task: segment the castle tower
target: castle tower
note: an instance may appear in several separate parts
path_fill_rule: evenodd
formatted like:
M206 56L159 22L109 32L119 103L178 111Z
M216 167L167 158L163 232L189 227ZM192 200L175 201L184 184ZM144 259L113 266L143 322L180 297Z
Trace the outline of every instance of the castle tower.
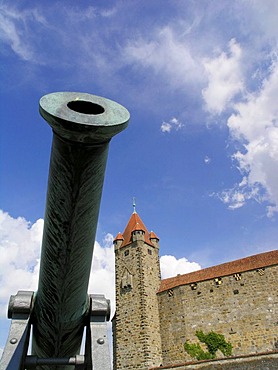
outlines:
M116 280L116 312L113 323L114 370L119 370L138 369L145 370L153 366L160 366L162 362L160 330L157 296L156 295L160 285L159 246L159 240L154 232L149 233L135 209L127 225L123 234L119 233L114 240Z

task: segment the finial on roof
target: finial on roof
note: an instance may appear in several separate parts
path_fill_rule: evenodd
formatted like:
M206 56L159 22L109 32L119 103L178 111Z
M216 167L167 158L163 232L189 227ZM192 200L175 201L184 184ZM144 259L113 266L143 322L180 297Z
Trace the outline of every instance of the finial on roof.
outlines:
M136 213L136 200L134 196L133 199L133 213Z

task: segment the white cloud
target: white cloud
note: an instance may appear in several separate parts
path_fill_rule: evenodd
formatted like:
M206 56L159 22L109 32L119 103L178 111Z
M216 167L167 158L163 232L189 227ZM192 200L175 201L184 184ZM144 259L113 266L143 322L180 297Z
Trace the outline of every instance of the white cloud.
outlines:
M261 203L267 200L264 189L262 187L259 183L254 184L250 186L247 179L246 184L245 181L248 177L244 177L242 182L239 184L235 184L233 188L225 190L217 194L211 194L217 196L223 203L227 205L229 209L234 210L240 208L245 205L247 201L252 199L258 201L256 202Z
M7 213L0 210L0 284L1 288L0 293L0 319L3 323L6 317L8 304L10 296L15 294L20 290L25 290L36 291L38 282L40 260L39 259L43 229L43 220L39 219L33 225L22 217L14 218ZM96 242L94 248L94 255L89 284L89 293L96 294L104 294L111 302L112 314L115 307L114 270L114 259L113 236L108 233L102 242L103 246ZM108 329L111 336L111 324ZM0 357L3 349L0 347Z
M94 248L93 261L92 265L88 291L92 294L104 294L107 299L110 299L111 303L112 314L115 308L115 264L114 253L113 238L112 234L107 234L102 242L103 246L101 246L96 240Z
M262 34L260 34L260 38L265 37L268 43L272 39L277 39L278 31L278 24L277 20L278 8L278 4L276 0L269 0L265 1L257 0L249 0L246 2L247 10L247 17L244 17L244 26L250 28L254 33L262 30Z
M254 78L254 70L250 67L244 70L243 62L247 57L243 55L244 50L233 38L229 44L229 53L222 52L214 59L205 59L204 66L208 76L208 85L202 92L207 111L214 114L230 113L227 121L227 125L231 139L240 148L231 156L246 183L235 184L233 188L224 191L216 195L231 209L236 209L245 205L247 201L252 199L258 202L268 202L267 213L270 218L278 209L278 107L277 103L278 87L278 64L277 55L273 50L268 52L261 61L259 82L252 85L253 92L247 91L244 86L243 79L248 80L248 75L243 76L243 71L250 73L250 79ZM256 71L259 65L255 65Z
M32 225L23 218L14 218L0 209L0 283L1 287L0 300L0 317L6 317L7 305L11 294L16 294L18 290L32 290L36 291L39 271L39 258L43 228L43 220L39 219ZM115 307L115 276L113 238L112 234L107 234L101 244L95 241L92 269L89 284L89 292L93 294L104 294L111 302L113 311ZM160 261L162 276L164 278L197 270L201 268L199 264L195 262L190 262L185 258L177 259L173 256L161 256Z
M43 227L43 220L39 219L32 225L21 217L14 219L6 213L0 210L0 284L1 288L0 293L0 316L6 316L6 308L11 294L16 294L18 290L36 290L37 286L37 281L39 269L39 260L41 239Z
M198 263L189 261L185 258L176 259L176 257L169 255L165 255L160 257L161 274L162 278L163 279L176 276L178 274L184 274L195 271L201 269L201 267Z
M205 164L207 164L211 163L211 158L207 156L205 156L204 160Z
M170 133L172 129L175 129L177 131L181 129L184 125L184 124L175 117L173 117L167 122L164 121L161 125L161 127L160 128L162 132L165 132Z
M154 72L156 74L162 73L167 79L167 83L171 84L172 88L183 87L189 83L197 83L203 78L202 68L191 52L189 45L183 38L179 39L171 27L165 27L154 32L151 36L151 40L140 38L128 42L127 46L125 47L124 56L127 61L132 64L137 63L145 68L151 68Z
M0 14L0 23L1 37L2 41L3 41L11 46L12 50L17 54L24 60L30 60L32 57L32 53L26 45L25 43L22 43L22 41L15 24L13 18L8 14L2 14L4 13Z
M33 47L33 33L32 24L36 23L42 26L47 24L44 18L35 8L22 11L19 11L18 9L4 5L0 5L0 38L2 41L10 46L14 53L18 55L22 60L36 62L38 61L34 52Z
M211 113L216 114L222 113L223 111L236 95L243 90L243 83L241 69L240 67L241 55L242 54L240 45L233 39L229 43L229 53L222 52L220 55L215 58L206 58L203 63L208 79L208 85L202 92L203 97L206 105L206 109Z
M268 214L271 215L277 210L278 200L278 107L277 103L278 89L278 62L276 61L271 65L270 74L263 82L262 88L257 93L248 94L245 101L235 104L234 107L235 113L231 115L227 122L232 138L241 142L243 146L242 150L237 151L233 156L245 178L248 186L244 190L248 190L242 192L245 196L249 193L249 197L258 200L265 200L267 195L268 200L271 204L268 208ZM264 195L263 189L266 193Z
M172 126L171 124L167 122L163 122L161 126L161 131L164 132L168 132L169 134L170 130L171 132Z
M7 213L0 210L0 284L1 288L0 293L0 317L5 317L6 315L8 301L11 294L16 294L18 290L29 290L36 291L38 282L41 242L43 230L43 220L39 219L32 225L22 217L14 218ZM103 247L95 241L93 264L89 284L89 292L93 293L104 294L114 303L114 261L113 238L111 234L107 234L103 242Z
M6 316L8 302L11 294L16 294L18 290L32 290L36 292L39 272L39 258L43 228L43 220L39 219L33 225L22 217L14 218L7 213L0 210L0 284L1 288L0 299L0 318L3 323ZM92 269L89 284L89 293L96 294L104 294L106 298L111 299L112 316L115 309L115 274L113 237L111 234L107 234L101 244L95 241ZM173 256L162 256L160 260L162 276L164 278L197 270L201 268L199 264L195 262L190 262L185 258L177 259ZM109 336L111 336L111 325L109 325ZM2 349L0 348L0 356Z

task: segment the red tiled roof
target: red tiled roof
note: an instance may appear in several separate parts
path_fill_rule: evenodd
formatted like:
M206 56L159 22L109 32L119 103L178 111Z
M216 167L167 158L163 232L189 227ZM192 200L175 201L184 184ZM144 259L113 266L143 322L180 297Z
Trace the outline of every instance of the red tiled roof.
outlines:
M114 238L114 242L118 240L124 240L123 236L119 231L115 239Z
M267 252L259 254L244 258L234 261L203 269L183 275L179 275L175 277L169 278L162 280L158 293L160 293L166 290L179 286L186 285L191 283L203 281L212 279L217 277L221 277L252 270L269 266L278 264L278 249L273 251Z
M151 239L155 239L159 240L159 239L156 234L152 231L151 231L149 235L150 240Z
M132 232L136 230L144 231L145 242L148 244L153 245L149 237L149 233L143 222L139 216L135 211L131 216L129 221L122 235L123 239L123 242L121 246L122 247L132 243Z

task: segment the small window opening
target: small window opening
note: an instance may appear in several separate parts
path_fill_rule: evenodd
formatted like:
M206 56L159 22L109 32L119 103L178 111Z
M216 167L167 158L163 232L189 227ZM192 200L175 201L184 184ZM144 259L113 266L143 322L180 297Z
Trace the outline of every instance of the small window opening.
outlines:
M217 287L221 285L222 284L222 280L221 277L216 278L214 280L215 284Z
M173 297L174 293L173 289L169 289L168 292L168 297Z
M192 283L190 284L191 290L196 290L197 288L197 283Z

